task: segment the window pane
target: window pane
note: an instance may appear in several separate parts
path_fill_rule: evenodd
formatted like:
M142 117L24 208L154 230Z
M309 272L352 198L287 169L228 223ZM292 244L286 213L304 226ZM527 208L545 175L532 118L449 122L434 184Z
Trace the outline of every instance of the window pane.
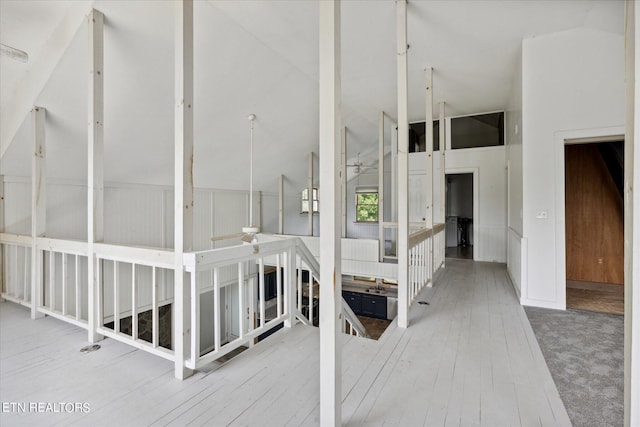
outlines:
M308 212L309 206L309 202L307 200L303 200L302 203L302 207L301 211L304 212Z
M359 221L378 222L378 205L358 205L357 210L357 216L356 220Z
M495 113L455 118L451 120L451 141L452 149L458 149L479 147L504 145L504 112Z
M370 192L366 193L362 193L357 193L356 208L356 221L365 222L378 222L378 192Z
M409 124L409 152L422 152L426 151L425 122L420 122ZM439 151L439 121L433 121L433 151Z

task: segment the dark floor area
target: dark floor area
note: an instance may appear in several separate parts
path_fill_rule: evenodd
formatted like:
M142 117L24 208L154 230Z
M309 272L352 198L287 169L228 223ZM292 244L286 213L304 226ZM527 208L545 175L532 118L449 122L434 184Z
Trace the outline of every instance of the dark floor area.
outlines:
M445 257L448 258L466 259L473 260L473 245L465 245L467 246L446 247L445 253Z
M378 340L387 328L391 322L390 320L386 320L378 319L362 316L357 316L358 318L365 328L371 339Z
M569 308L603 313L624 315L624 285L576 281L569 281L568 279L567 284L566 306Z
M572 423L576 427L607 426L622 426L624 417L624 321L622 316L574 310L563 311L531 307L524 307L555 383Z

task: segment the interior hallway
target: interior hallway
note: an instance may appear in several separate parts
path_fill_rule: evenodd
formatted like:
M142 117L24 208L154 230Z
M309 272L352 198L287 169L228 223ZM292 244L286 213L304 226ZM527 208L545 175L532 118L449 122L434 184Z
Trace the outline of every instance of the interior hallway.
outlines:
M343 424L350 425L438 426L443 425L571 425L523 309L518 303L503 264L447 260L446 268L437 279L434 288L426 288L418 298L430 305L414 304L410 313L411 327L399 330L394 321L378 341L343 335ZM40 425L214 425L319 425L319 329L300 325L277 332L269 339L210 372L199 372L183 382L173 379L173 365L169 362L112 340L101 341L101 350L86 354L78 352L86 343L86 332L49 317L32 322L26 309L11 303L1 303L0 308L0 386L2 402L88 402L91 408L87 414L0 414L0 423L4 426L28 423Z

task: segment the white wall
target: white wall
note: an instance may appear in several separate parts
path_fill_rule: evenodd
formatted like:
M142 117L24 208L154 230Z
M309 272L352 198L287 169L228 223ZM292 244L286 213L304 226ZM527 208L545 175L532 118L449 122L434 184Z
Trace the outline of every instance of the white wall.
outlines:
M476 200L478 213L474 215L473 229L474 259L478 261L499 262L506 262L506 210L506 150L505 146L465 149L447 150L445 158L445 173L476 173L473 186L477 186L478 196ZM409 157L410 178L415 178L413 182L420 183L419 177L424 176L424 153L411 153ZM435 209L437 213L439 205L439 177L440 173L439 162L434 162L434 201L436 201ZM434 156L438 157L438 151Z
M523 266L522 303L532 305L563 309L565 301L564 254L557 246L565 246L558 230L564 230L563 201L556 196L564 193L563 176L557 176L556 163L563 169L562 138L558 139L559 135L577 132L583 135L599 136L606 128L622 126L624 122L624 41L622 36L585 28L580 28L559 33L527 39L523 41L522 81L523 235L527 242L527 257ZM546 218L536 218L536 213L546 213Z

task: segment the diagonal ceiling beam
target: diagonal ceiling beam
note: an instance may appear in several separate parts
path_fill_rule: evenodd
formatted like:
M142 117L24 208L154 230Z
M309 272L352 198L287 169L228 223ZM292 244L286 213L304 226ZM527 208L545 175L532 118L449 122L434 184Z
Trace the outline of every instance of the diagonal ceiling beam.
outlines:
M24 75L11 95L7 103L2 105L2 125L0 131L0 159L3 157L13 140L19 128L36 103L37 98L44 88L55 68L68 48L78 30L83 23L86 15L92 10L94 1L71 2L64 17L52 33L39 52L30 56L31 62L27 65Z

